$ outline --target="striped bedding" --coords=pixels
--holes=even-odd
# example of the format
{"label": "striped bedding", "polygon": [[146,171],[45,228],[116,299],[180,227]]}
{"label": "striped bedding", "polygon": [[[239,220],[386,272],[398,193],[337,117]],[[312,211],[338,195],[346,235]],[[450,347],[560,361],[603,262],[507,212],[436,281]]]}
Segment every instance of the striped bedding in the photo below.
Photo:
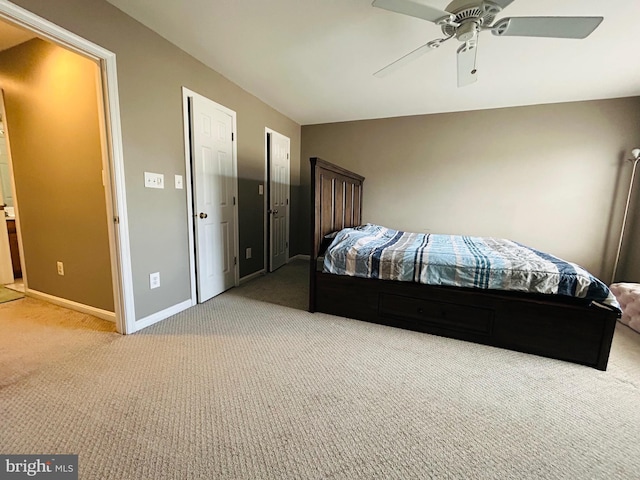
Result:
{"label": "striped bedding", "polygon": [[562,295],[587,299],[598,305],[619,311],[618,302],[605,284],[577,265],[509,240],[493,238],[447,235],[408,233],[376,225],[369,224],[339,231],[325,253],[323,270],[328,273],[378,279],[414,282],[435,285],[466,287]]}

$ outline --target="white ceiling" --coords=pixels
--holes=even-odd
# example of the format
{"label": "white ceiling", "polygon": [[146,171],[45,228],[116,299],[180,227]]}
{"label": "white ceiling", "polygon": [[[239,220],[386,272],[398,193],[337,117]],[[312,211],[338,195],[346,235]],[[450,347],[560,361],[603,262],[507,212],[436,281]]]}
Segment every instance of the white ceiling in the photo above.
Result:
{"label": "white ceiling", "polygon": [[[640,95],[640,55],[636,41],[639,36],[640,0],[517,0],[497,16],[604,16],[604,21],[592,35],[584,40],[506,37],[497,37],[486,31],[480,34],[478,52],[478,82],[468,87],[456,88],[456,41],[452,40],[436,50],[382,79],[371,76],[375,71],[430,40],[442,37],[440,28],[432,23],[372,7],[370,0],[108,0],[108,1],[301,125],[360,119],[458,111]],[[448,0],[417,0],[442,9],[448,5]]]}

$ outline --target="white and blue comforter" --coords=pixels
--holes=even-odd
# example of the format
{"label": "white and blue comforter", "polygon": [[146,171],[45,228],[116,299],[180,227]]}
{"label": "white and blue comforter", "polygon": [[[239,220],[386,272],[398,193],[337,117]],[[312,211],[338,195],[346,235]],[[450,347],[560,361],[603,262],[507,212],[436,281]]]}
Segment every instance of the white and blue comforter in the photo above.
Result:
{"label": "white and blue comforter", "polygon": [[324,272],[335,274],[389,280],[416,282],[425,284],[503,290],[562,295],[583,298],[618,311],[620,306],[606,285],[579,266],[512,241],[503,239],[448,235],[408,233],[370,224],[339,231],[324,255]]}

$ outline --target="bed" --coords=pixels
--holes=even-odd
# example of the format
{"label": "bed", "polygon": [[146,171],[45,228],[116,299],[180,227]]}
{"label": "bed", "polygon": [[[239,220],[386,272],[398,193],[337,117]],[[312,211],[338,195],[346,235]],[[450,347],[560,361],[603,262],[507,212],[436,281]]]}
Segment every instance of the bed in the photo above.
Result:
{"label": "bed", "polygon": [[363,176],[318,158],[311,158],[311,237],[309,311],[320,312],[514,350],[585,365],[606,371],[616,321],[620,314],[618,309],[586,299],[566,296],[441,285],[429,285],[410,281],[382,280],[328,272],[323,268],[324,252],[334,240],[330,235],[348,228],[362,226]]}

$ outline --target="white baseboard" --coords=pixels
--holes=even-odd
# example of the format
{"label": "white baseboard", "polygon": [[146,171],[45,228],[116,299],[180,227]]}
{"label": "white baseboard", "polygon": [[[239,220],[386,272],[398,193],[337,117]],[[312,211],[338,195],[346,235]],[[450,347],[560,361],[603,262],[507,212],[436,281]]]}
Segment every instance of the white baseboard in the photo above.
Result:
{"label": "white baseboard", "polygon": [[94,316],[109,321],[115,322],[115,313],[62,298],[27,288],[25,291],[26,296],[38,299],[76,311]]}
{"label": "white baseboard", "polygon": [[136,332],[148,327],[169,317],[185,310],[193,306],[192,300],[188,299],[178,304],[172,306],[143,318],[135,321],[135,326],[136,326],[135,330]]}
{"label": "white baseboard", "polygon": [[245,276],[239,279],[239,284],[242,284],[255,278],[265,275],[265,269],[261,269],[261,270]]}
{"label": "white baseboard", "polygon": [[303,254],[299,254],[289,258],[289,261],[294,260],[304,260],[309,261],[310,259],[310,255]]}

